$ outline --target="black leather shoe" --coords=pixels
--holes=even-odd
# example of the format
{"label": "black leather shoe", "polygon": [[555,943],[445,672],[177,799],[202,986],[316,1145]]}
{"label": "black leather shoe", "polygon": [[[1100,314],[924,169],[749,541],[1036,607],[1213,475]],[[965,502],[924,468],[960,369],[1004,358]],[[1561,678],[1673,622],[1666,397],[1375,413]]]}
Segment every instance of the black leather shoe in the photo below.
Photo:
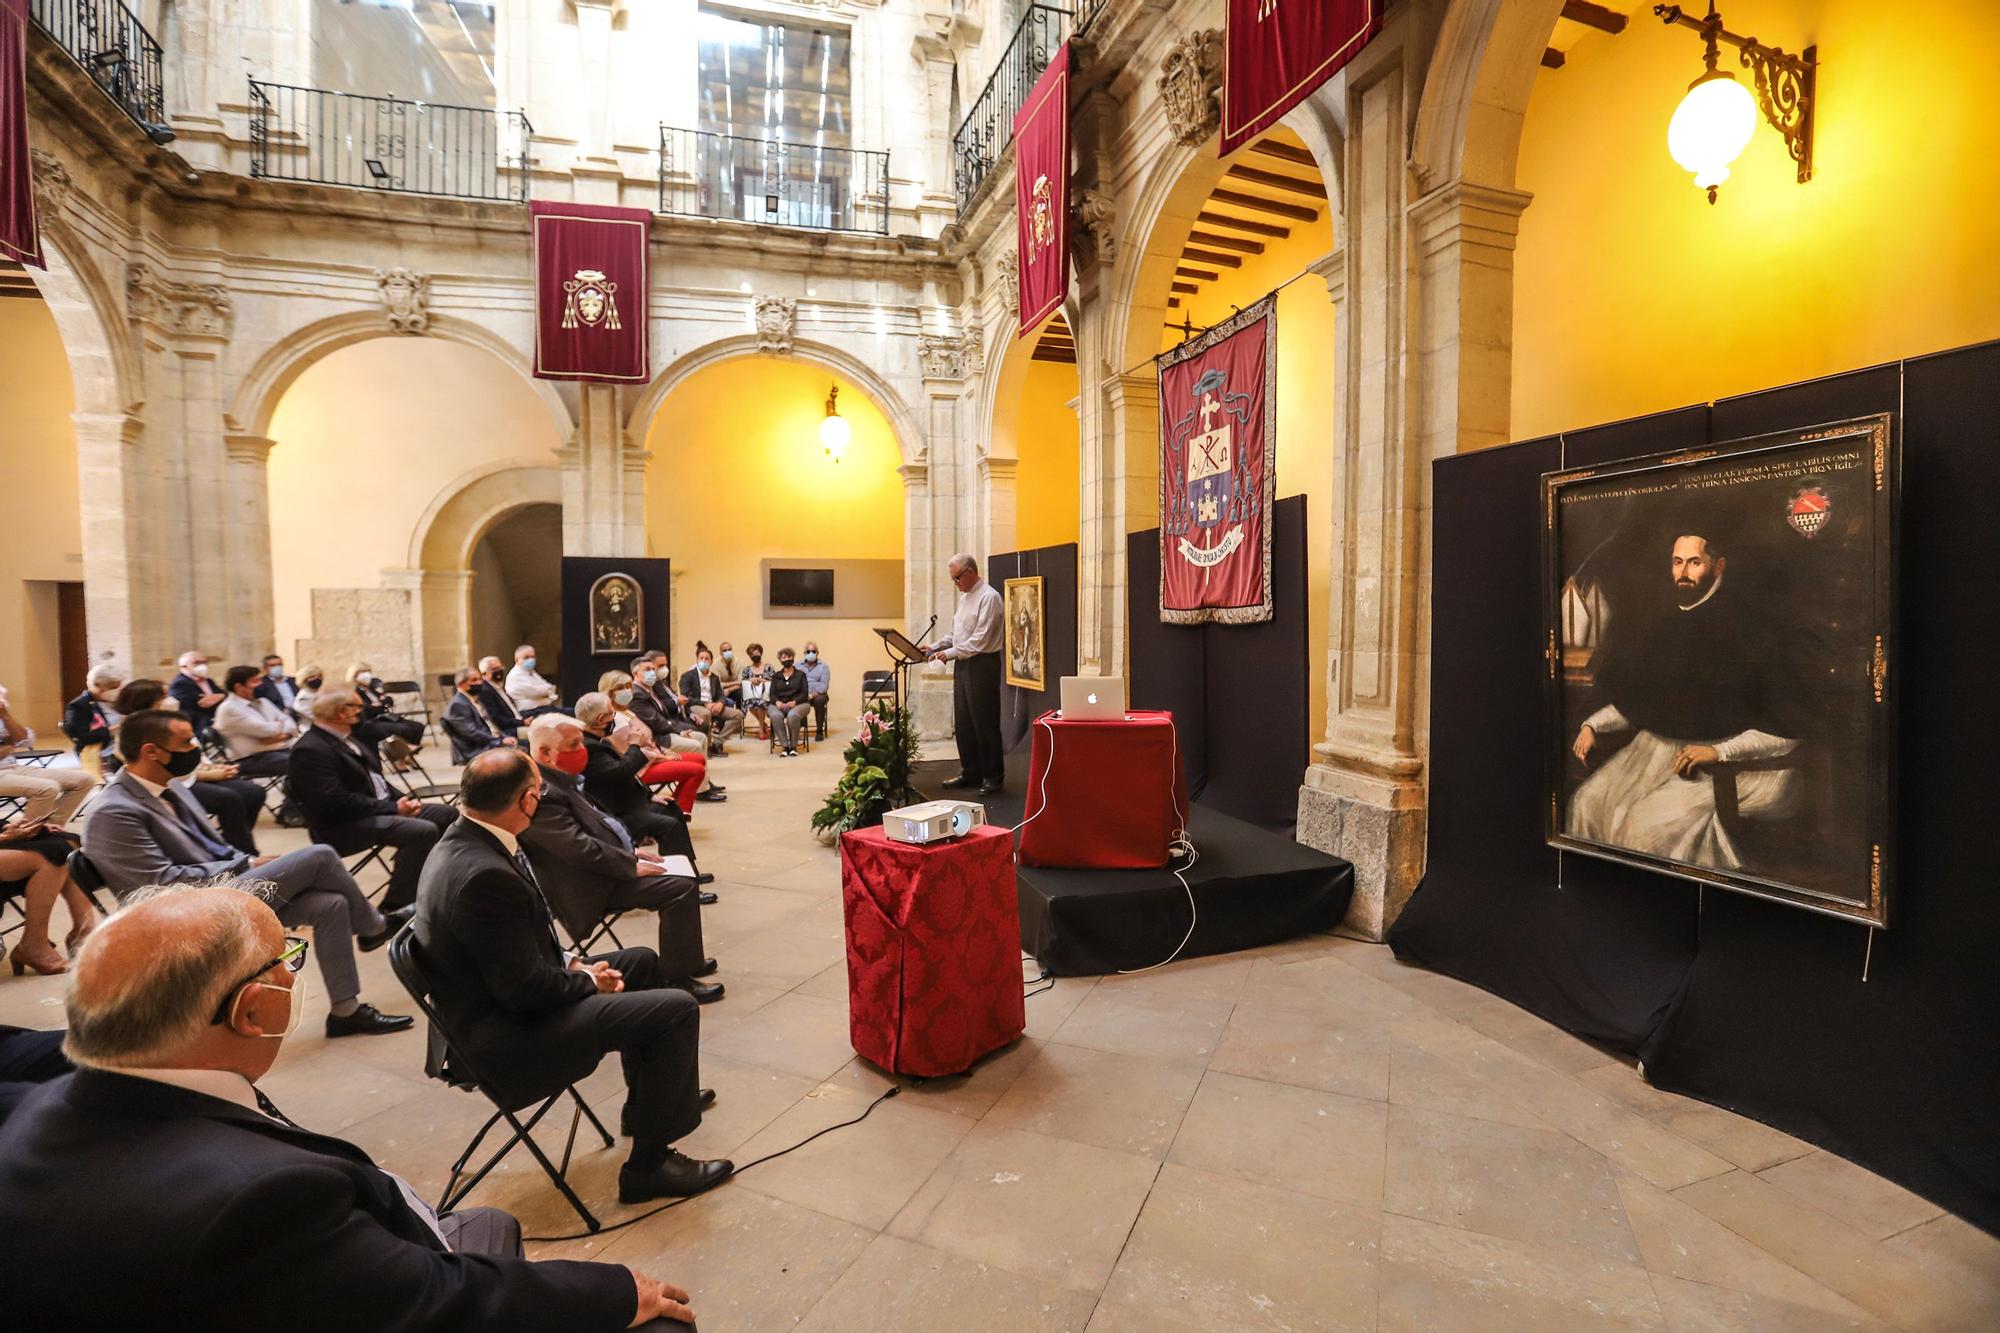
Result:
{"label": "black leather shoe", "polygon": [[358,937],[356,941],[361,952],[373,952],[384,946],[406,924],[414,917],[415,907],[411,905],[384,914],[385,929],[376,934]]}
{"label": "black leather shoe", "polygon": [[704,960],[702,964],[692,975],[696,977],[704,977],[714,974],[718,969],[717,959],[711,957]]}
{"label": "black leather shoe", "polygon": [[961,775],[943,781],[939,784],[942,789],[963,789],[972,788],[980,785],[978,779]]}
{"label": "black leather shoe", "polygon": [[411,1016],[383,1014],[365,1001],[351,1014],[344,1017],[329,1014],[325,1022],[326,1037],[333,1038],[355,1035],[376,1035],[402,1031],[414,1025]]}
{"label": "black leather shoe", "polygon": [[727,753],[722,745],[718,744],[710,747],[707,753],[709,757],[724,757]]}
{"label": "black leather shoe", "polygon": [[712,883],[715,878],[714,874],[710,872],[697,872],[696,879],[697,884],[705,884]]}
{"label": "black leather shoe", "polygon": [[708,790],[719,793],[727,793],[728,789],[726,786],[711,781],[708,785]]}
{"label": "black leather shoe", "polygon": [[978,793],[983,796],[988,796],[1000,793],[1003,789],[1003,783],[993,780],[989,780],[979,784]]}
{"label": "black leather shoe", "polygon": [[661,1164],[647,1168],[622,1167],[619,1174],[619,1198],[621,1203],[635,1204],[662,1197],[686,1197],[705,1192],[728,1178],[734,1171],[733,1163],[725,1159],[705,1160],[693,1159],[669,1148]]}
{"label": "black leather shoe", "polygon": [[668,981],[670,987],[681,989],[693,997],[701,1004],[713,1003],[723,997],[725,990],[724,983],[704,983],[692,978],[679,978]]}
{"label": "black leather shoe", "polygon": [[696,798],[697,802],[716,803],[726,801],[729,797],[723,792],[715,789],[699,793]]}
{"label": "black leather shoe", "polygon": [[698,894],[698,903],[701,905],[712,905],[718,901],[718,895],[711,891],[700,891]]}
{"label": "black leather shoe", "polygon": [[703,1088],[699,1090],[698,1099],[698,1110],[704,1112],[715,1103],[717,1094],[714,1089]]}

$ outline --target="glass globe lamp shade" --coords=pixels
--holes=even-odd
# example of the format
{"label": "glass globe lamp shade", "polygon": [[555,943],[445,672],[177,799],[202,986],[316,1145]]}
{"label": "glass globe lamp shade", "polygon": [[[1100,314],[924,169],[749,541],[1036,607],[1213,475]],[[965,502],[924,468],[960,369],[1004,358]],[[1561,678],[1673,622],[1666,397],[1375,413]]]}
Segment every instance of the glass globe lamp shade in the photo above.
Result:
{"label": "glass globe lamp shade", "polygon": [[840,460],[851,438],[851,426],[845,419],[830,409],[820,424],[820,439],[826,454],[836,462]]}
{"label": "glass globe lamp shade", "polygon": [[1669,151],[1676,163],[1694,175],[1696,186],[1708,189],[1712,203],[1716,188],[1730,176],[1729,166],[1746,148],[1757,124],[1758,110],[1751,92],[1729,74],[1717,70],[1694,82],[1671,119],[1667,134]]}

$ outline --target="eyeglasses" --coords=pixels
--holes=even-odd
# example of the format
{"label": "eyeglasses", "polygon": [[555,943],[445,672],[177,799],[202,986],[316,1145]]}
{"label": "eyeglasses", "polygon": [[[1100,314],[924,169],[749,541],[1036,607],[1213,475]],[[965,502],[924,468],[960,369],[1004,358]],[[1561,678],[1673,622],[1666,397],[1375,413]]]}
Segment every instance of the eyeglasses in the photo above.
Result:
{"label": "eyeglasses", "polygon": [[245,986],[257,981],[265,972],[282,963],[290,973],[297,973],[304,967],[309,942],[302,938],[289,936],[284,939],[285,947],[279,956],[265,963],[248,976],[233,985],[226,991],[218,1008],[211,1020],[211,1025],[218,1025],[226,1021],[230,1007],[236,994]]}

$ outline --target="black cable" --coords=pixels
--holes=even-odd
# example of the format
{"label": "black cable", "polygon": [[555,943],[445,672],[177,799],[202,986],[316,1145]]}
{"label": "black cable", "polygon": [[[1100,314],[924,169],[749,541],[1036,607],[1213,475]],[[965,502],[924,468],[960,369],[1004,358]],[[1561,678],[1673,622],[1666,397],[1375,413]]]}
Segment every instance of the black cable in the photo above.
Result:
{"label": "black cable", "polygon": [[[727,1179],[733,1179],[751,1168],[791,1153],[830,1132],[861,1123],[884,1101],[899,1094],[902,1086],[898,1085],[885,1089],[859,1116],[826,1127],[790,1146],[751,1161],[736,1169]],[[695,1195],[676,1199],[637,1215],[592,1231],[553,1237],[523,1236],[524,1243],[554,1243],[589,1239],[611,1233],[649,1219],[701,1196]]]}

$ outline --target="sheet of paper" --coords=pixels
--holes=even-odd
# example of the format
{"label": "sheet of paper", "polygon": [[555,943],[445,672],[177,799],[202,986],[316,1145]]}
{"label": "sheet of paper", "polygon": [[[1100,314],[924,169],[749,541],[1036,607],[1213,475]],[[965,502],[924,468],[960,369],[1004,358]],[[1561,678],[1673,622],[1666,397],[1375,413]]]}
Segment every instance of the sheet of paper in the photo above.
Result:
{"label": "sheet of paper", "polygon": [[688,857],[681,855],[669,855],[664,858],[664,865],[668,873],[672,875],[694,878],[697,872],[692,862]]}

